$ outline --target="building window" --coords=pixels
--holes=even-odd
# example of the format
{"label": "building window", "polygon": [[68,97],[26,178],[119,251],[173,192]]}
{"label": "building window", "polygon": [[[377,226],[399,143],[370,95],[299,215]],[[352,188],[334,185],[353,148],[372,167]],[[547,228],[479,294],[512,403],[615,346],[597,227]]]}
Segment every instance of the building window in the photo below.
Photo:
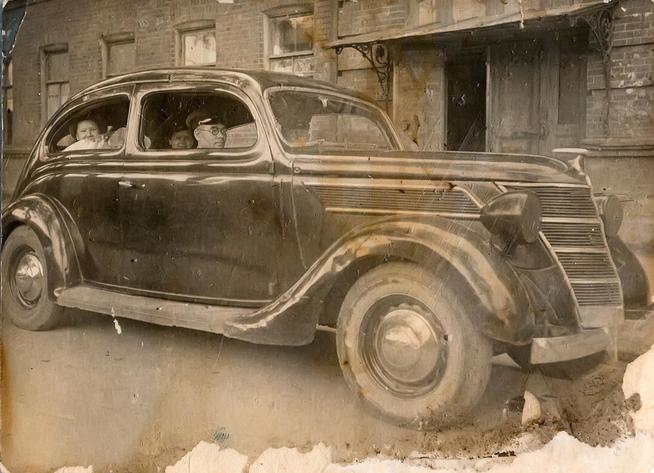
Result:
{"label": "building window", "polygon": [[102,37],[102,50],[103,78],[107,78],[134,71],[136,62],[136,51],[133,33],[120,33],[116,34],[108,35]]}
{"label": "building window", "polygon": [[216,34],[215,21],[208,21],[202,20],[187,23],[177,26],[176,46],[177,50],[177,64],[181,66],[215,66],[217,59]]}
{"label": "building window", "polygon": [[11,59],[5,66],[4,70],[3,85],[4,108],[3,113],[3,138],[5,144],[12,144],[13,114],[14,109],[13,94],[13,67]]}
{"label": "building window", "polygon": [[47,46],[42,49],[42,105],[42,109],[44,121],[50,118],[61,105],[68,99],[70,91],[69,84],[69,58],[67,45],[53,45]]}
{"label": "building window", "polygon": [[311,76],[314,72],[313,43],[313,14],[312,10],[303,9],[299,10],[295,7],[290,11],[282,11],[278,10],[267,13],[266,22],[266,50],[267,68],[272,71],[289,73],[302,76]]}

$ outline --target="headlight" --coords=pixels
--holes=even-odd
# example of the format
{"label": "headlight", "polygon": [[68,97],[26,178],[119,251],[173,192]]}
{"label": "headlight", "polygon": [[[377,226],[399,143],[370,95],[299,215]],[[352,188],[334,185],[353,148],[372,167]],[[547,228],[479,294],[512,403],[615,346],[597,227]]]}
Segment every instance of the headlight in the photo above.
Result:
{"label": "headlight", "polygon": [[623,219],[623,208],[618,198],[614,195],[602,195],[594,197],[600,216],[603,220],[605,233],[608,237],[612,237],[616,236],[621,226]]}
{"label": "headlight", "polygon": [[515,243],[531,243],[538,239],[542,218],[541,206],[538,198],[533,192],[525,191],[513,191],[496,196],[481,209],[481,222],[491,233],[498,236],[504,243],[506,249],[510,249]]}

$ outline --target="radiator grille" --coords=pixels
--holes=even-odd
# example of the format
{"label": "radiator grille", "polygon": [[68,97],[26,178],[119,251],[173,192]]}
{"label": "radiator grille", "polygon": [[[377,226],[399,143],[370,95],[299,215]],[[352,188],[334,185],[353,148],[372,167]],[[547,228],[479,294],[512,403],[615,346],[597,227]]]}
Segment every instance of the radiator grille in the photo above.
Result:
{"label": "radiator grille", "polygon": [[534,192],[538,195],[544,217],[561,218],[559,217],[574,218],[593,218],[597,217],[595,206],[592,198],[590,189],[582,187],[549,187],[543,186],[526,188],[517,186],[506,186],[510,190],[530,190]]}
{"label": "radiator grille", "polygon": [[313,186],[313,189],[327,208],[334,210],[358,210],[363,212],[367,210],[395,212],[400,211],[476,215],[480,212],[479,208],[466,193],[459,189],[419,189],[368,187],[348,187],[324,185]]}
{"label": "radiator grille", "polygon": [[544,220],[541,230],[570,281],[571,287],[580,306],[594,306],[622,304],[621,288],[616,270],[610,258],[608,249],[601,228],[601,224],[589,188],[544,186],[537,187],[512,185],[505,187],[509,190],[527,190],[535,192],[540,200]]}

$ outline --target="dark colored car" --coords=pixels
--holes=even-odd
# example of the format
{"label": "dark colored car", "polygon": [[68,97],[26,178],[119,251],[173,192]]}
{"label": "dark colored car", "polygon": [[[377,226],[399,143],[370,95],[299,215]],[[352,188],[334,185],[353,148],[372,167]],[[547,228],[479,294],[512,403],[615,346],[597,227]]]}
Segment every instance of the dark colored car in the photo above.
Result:
{"label": "dark colored car", "polygon": [[617,236],[623,215],[616,197],[594,197],[580,157],[563,161],[543,156],[406,151],[387,116],[371,101],[331,84],[271,73],[196,69],[172,69],[136,73],[106,80],[76,95],[55,114],[39,137],[24,168],[12,200],[2,214],[3,310],[17,326],[35,331],[53,327],[65,306],[160,324],[204,330],[255,343],[287,345],[309,344],[319,328],[335,331],[340,365],[349,384],[367,404],[398,424],[427,429],[459,418],[478,402],[490,376],[492,354],[507,351],[524,366],[575,360],[610,349],[617,324],[648,314],[649,287],[641,266]]}

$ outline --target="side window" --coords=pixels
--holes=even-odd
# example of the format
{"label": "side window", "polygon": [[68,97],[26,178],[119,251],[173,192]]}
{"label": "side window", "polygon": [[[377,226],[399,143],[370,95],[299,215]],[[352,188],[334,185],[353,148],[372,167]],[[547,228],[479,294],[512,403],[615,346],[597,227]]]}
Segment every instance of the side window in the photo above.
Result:
{"label": "side window", "polygon": [[152,150],[168,150],[201,149],[215,150],[222,149],[235,151],[251,148],[256,144],[258,135],[254,119],[247,106],[239,99],[228,93],[200,93],[175,92],[171,93],[152,93],[144,99],[140,137],[140,144],[143,149]]}
{"label": "side window", "polygon": [[50,154],[63,153],[71,151],[92,151],[100,149],[122,149],[125,140],[127,121],[129,109],[129,99],[124,96],[107,99],[103,99],[76,109],[65,117],[55,126],[53,134],[48,138],[47,145]]}

